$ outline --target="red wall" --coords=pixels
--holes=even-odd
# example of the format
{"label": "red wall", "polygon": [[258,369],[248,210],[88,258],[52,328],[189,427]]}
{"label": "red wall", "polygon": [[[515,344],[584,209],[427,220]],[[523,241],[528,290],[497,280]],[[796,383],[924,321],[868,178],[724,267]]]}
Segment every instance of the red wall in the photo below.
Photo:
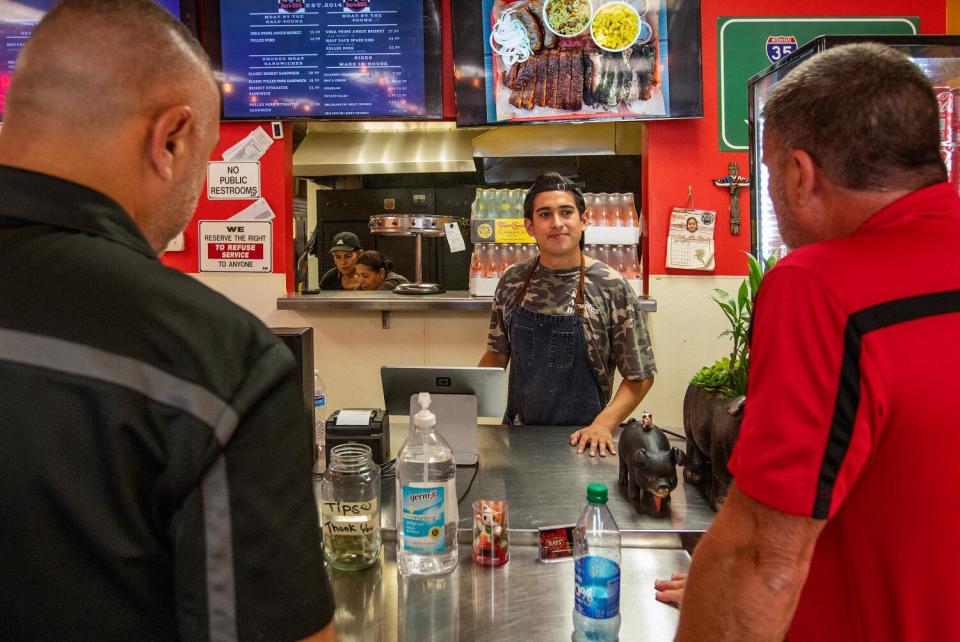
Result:
{"label": "red wall", "polygon": [[[741,235],[734,237],[729,234],[729,195],[712,184],[712,179],[726,175],[728,162],[739,162],[741,175],[749,174],[749,158],[747,153],[719,151],[718,139],[717,18],[721,16],[912,16],[919,15],[921,32],[931,34],[944,33],[946,29],[946,0],[925,0],[921,2],[906,2],[902,0],[811,0],[801,3],[791,0],[767,0],[761,4],[753,0],[702,0],[701,13],[704,116],[700,119],[649,123],[647,145],[643,159],[643,209],[646,214],[649,235],[648,274],[705,274],[738,275],[746,274],[746,259],[743,253],[750,251],[749,198],[748,190],[741,190]],[[694,207],[718,211],[719,221],[716,231],[716,271],[711,273],[665,269],[666,238],[671,208],[685,205],[688,185],[693,185]]]}
{"label": "red wall", "polygon": [[[292,196],[292,158],[291,127],[286,124],[283,139],[275,140],[260,161],[261,167],[261,193],[277,216],[273,221],[273,273],[286,273],[288,292],[293,289]],[[225,220],[254,202],[253,200],[210,200],[206,198],[207,188],[206,183],[193,218],[184,230],[185,248],[183,252],[168,252],[160,258],[164,264],[186,272],[198,273],[198,220]],[[222,160],[222,152],[246,136],[256,127],[261,127],[270,133],[270,122],[226,122],[220,124],[220,139],[210,160]]]}

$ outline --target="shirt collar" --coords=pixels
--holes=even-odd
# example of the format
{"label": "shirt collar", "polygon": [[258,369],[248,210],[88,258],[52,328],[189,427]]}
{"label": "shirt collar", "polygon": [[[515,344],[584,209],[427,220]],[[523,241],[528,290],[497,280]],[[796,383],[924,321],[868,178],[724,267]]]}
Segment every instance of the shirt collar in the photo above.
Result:
{"label": "shirt collar", "polygon": [[0,165],[0,218],[16,219],[69,229],[105,238],[123,245],[148,257],[156,259],[157,255],[146,240],[142,232],[122,207],[108,196],[82,185],[46,174]]}
{"label": "shirt collar", "polygon": [[930,217],[939,218],[946,216],[960,222],[960,198],[955,187],[947,182],[941,182],[914,191],[889,204],[874,214],[857,229],[855,235],[874,232],[889,227],[897,226],[913,222],[919,219]]}

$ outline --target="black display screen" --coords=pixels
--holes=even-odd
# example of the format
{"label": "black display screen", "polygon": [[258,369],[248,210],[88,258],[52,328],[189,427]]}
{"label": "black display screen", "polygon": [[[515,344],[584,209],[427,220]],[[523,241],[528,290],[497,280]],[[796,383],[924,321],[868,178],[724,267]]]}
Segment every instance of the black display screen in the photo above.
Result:
{"label": "black display screen", "polygon": [[211,53],[222,69],[223,119],[416,119],[441,117],[439,21],[439,0],[221,0],[217,14],[219,42],[209,42]]}
{"label": "black display screen", "polygon": [[[8,3],[0,0],[0,35],[3,39],[0,50],[0,121],[3,118],[5,99],[18,53],[38,23],[51,8],[57,4],[58,0],[16,0]],[[195,32],[195,0],[155,0]]]}

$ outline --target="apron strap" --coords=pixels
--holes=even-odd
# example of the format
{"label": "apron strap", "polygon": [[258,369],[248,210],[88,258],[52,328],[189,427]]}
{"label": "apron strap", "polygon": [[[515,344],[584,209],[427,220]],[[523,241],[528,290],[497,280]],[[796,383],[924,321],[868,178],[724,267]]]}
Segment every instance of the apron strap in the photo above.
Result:
{"label": "apron strap", "polygon": [[531,269],[525,279],[515,299],[515,305],[522,306],[524,300],[529,286],[532,280],[532,278],[539,264],[540,258],[537,256]]}
{"label": "apron strap", "polygon": [[[574,312],[578,316],[583,316],[583,312],[585,300],[584,290],[585,276],[585,255],[581,253],[579,273],[579,280],[575,300]],[[536,270],[540,263],[540,257],[537,256],[531,269],[525,279],[515,299],[516,305],[522,306],[528,289]]]}

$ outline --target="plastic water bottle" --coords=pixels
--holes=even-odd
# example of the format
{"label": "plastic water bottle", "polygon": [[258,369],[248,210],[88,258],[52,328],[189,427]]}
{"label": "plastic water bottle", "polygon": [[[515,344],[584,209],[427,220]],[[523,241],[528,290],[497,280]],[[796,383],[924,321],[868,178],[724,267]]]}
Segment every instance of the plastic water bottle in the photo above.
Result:
{"label": "plastic water bottle", "polygon": [[326,468],[325,441],[325,426],[327,414],[326,389],[324,381],[320,378],[318,370],[314,369],[314,459],[313,474],[322,474]]}
{"label": "plastic water bottle", "polygon": [[420,393],[418,399],[421,409],[414,417],[415,428],[397,455],[397,564],[401,575],[434,575],[448,573],[456,567],[458,559],[457,533],[459,520],[456,484],[456,466],[452,450],[445,440],[435,431],[436,417],[429,409],[431,401],[429,393]]}
{"label": "plastic water bottle", "polygon": [[601,484],[589,484],[587,488],[587,505],[574,530],[575,590],[575,604],[573,613],[574,641],[613,641],[617,639],[621,620],[619,612],[620,589],[621,540],[618,527],[606,504],[608,496],[607,487]]}

